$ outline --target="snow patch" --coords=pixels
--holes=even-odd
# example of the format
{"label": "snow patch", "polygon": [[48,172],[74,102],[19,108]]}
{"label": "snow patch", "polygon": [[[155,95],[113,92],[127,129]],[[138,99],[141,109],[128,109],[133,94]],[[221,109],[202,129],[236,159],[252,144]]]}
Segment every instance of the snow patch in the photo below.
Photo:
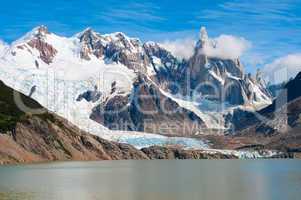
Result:
{"label": "snow patch", "polygon": [[183,98],[179,98],[172,95],[168,93],[161,89],[159,90],[166,96],[170,98],[177,103],[182,107],[194,113],[201,119],[202,119],[207,127],[207,128],[212,129],[225,129],[224,124],[224,120],[221,113],[217,114],[217,112],[210,112],[207,110],[205,114],[200,108],[201,103],[198,103],[190,100],[186,100]]}
{"label": "snow patch", "polygon": [[217,80],[222,84],[220,85],[224,85],[225,81],[222,77],[218,76],[214,71],[210,70],[209,69],[209,73]]}

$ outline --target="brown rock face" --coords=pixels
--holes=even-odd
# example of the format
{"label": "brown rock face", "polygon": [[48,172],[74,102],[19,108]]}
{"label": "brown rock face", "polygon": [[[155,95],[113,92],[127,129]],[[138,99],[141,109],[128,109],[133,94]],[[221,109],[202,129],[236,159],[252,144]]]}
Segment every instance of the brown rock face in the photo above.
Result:
{"label": "brown rock face", "polygon": [[127,38],[123,33],[117,33],[113,35],[109,35],[103,36],[95,32],[91,29],[88,29],[78,36],[81,43],[81,50],[80,54],[82,59],[90,60],[92,54],[98,58],[104,58],[118,63],[122,63],[130,69],[141,72],[146,73],[146,67],[149,63],[149,59],[145,54],[142,48],[139,40]]}
{"label": "brown rock face", "polygon": [[[132,69],[137,72],[144,73],[146,73],[146,68],[150,63],[148,56],[146,55],[144,51],[141,47],[140,41],[136,39],[132,39],[126,38],[126,36],[121,33],[117,33],[114,40],[109,42],[106,46],[105,51],[105,57],[115,62],[124,64],[126,66],[130,69]],[[106,38],[106,40],[110,40],[112,39]]]}
{"label": "brown rock face", "polygon": [[39,38],[35,38],[28,42],[28,45],[32,47],[32,48],[36,48],[40,53],[40,57],[45,63],[50,64],[55,56],[57,52],[57,50],[49,44],[43,41],[43,40]]}
{"label": "brown rock face", "polygon": [[4,164],[7,163],[34,162],[64,160],[110,160],[133,159],[148,159],[148,157],[142,152],[129,145],[110,142],[95,136],[83,132],[65,120],[58,117],[55,117],[51,114],[47,114],[40,116],[28,117],[21,122],[17,124],[14,132],[4,134],[0,134],[0,163]]}
{"label": "brown rock face", "polygon": [[54,47],[49,44],[44,40],[46,35],[49,34],[50,34],[46,26],[41,26],[37,28],[37,33],[35,33],[34,38],[29,41],[28,44],[31,47],[37,49],[40,53],[40,57],[46,64],[50,64],[57,53],[57,51]]}
{"label": "brown rock face", "polygon": [[86,60],[90,60],[91,58],[90,59],[91,54],[94,54],[97,58],[101,58],[104,54],[104,48],[105,48],[101,41],[102,37],[96,33],[91,30],[93,29],[87,29],[79,38],[82,45],[82,47],[80,53],[81,58]]}

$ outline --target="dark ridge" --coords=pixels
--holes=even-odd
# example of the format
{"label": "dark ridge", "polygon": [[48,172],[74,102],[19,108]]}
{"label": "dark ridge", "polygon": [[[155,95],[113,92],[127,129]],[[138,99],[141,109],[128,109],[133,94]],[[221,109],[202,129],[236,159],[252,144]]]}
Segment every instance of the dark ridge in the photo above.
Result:
{"label": "dark ridge", "polygon": [[284,88],[276,98],[271,105],[267,107],[260,111],[261,114],[274,112],[275,111],[283,106],[288,103],[300,97],[301,96],[301,92],[300,88],[301,84],[301,72],[299,72],[296,77],[288,82],[284,87]]}
{"label": "dark ridge", "polygon": [[16,104],[14,98],[14,93],[16,93],[21,99],[24,105],[25,105],[30,108],[37,109],[43,109],[43,108],[39,103],[27,96],[19,92],[15,91],[7,86],[1,81],[0,82],[0,130],[1,132],[12,131],[14,128],[17,122],[23,119],[28,113],[26,113],[19,108]]}

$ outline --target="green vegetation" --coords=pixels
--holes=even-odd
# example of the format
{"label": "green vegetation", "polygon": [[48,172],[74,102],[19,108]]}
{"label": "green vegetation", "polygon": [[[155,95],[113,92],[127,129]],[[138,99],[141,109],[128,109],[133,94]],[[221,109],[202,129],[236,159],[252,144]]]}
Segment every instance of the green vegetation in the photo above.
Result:
{"label": "green vegetation", "polygon": [[0,113],[0,131],[4,131],[11,130],[14,128],[16,123],[18,119],[15,117],[7,115]]}
{"label": "green vegetation", "polygon": [[[19,109],[14,100],[14,90],[8,87],[2,82],[0,80],[0,133],[5,133],[5,132],[14,130],[15,127],[17,122],[24,120],[28,114]],[[40,104],[29,97],[23,94],[19,93],[24,104],[29,107],[39,109],[43,108]],[[46,113],[39,115],[42,117],[47,118],[53,120],[50,114]]]}

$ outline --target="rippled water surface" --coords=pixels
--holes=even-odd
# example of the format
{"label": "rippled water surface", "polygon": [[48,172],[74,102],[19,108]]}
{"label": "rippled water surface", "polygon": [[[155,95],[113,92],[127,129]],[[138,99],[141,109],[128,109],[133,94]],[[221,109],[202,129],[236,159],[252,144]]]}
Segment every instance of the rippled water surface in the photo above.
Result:
{"label": "rippled water surface", "polygon": [[18,166],[6,166],[0,167],[0,199],[14,199],[19,200],[43,199],[48,200],[52,199],[93,200],[108,200],[112,199],[117,200],[121,199],[124,200],[194,200],[220,200],[224,199],[235,200],[261,200],[273,200],[294,199],[299,200],[301,196],[301,161],[295,160],[223,160],[219,161],[202,160],[200,161],[121,161],[89,162],[73,162]]}

